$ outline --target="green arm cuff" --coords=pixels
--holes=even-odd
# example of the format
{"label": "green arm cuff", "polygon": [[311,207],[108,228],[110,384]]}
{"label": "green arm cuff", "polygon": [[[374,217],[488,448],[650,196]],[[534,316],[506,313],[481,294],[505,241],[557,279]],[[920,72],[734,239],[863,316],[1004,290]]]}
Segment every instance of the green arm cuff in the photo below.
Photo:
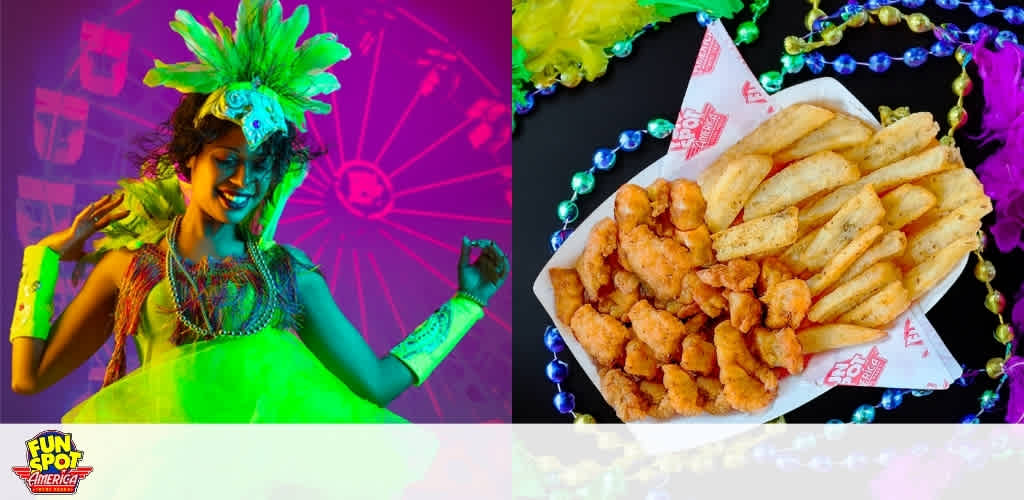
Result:
{"label": "green arm cuff", "polygon": [[46,340],[49,336],[53,311],[53,298],[59,271],[59,255],[47,246],[33,245],[24,249],[22,273],[11,327],[10,340],[20,337],[31,337]]}
{"label": "green arm cuff", "polygon": [[453,349],[475,323],[484,316],[483,308],[477,303],[461,295],[457,295],[443,305],[392,350],[391,354],[406,364],[416,377],[415,385],[420,386],[441,362]]}

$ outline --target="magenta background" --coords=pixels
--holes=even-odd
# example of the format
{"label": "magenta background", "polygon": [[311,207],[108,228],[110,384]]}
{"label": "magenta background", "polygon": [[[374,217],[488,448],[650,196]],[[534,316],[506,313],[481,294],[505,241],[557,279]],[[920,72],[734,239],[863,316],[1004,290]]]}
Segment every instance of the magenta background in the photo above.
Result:
{"label": "magenta background", "polygon": [[[458,244],[462,236],[495,239],[505,250],[511,250],[511,161],[508,75],[510,27],[507,3],[464,0],[441,2],[368,0],[339,2],[308,0],[312,20],[305,36],[329,30],[353,50],[353,57],[331,69],[342,83],[332,115],[311,117],[310,142],[327,145],[329,156],[314,163],[312,175],[286,209],[278,240],[301,247],[321,265],[341,309],[378,353],[384,353],[449,297],[455,287]],[[134,136],[168,117],[179,94],[171,89],[149,89],[140,83],[154,56],[168,63],[194,59],[168,25],[176,8],[185,8],[206,25],[211,11],[233,28],[236,0],[199,1],[111,0],[76,2],[76,6],[50,1],[3,2],[2,29],[0,208],[0,281],[3,325],[10,324],[23,247],[66,225],[77,211],[112,188],[113,182],[136,171],[124,157]],[[504,421],[511,417],[511,286],[506,285],[493,300],[489,312],[426,383],[397,399],[389,408],[415,422]],[[77,371],[41,395],[25,397],[9,391],[9,342],[0,349],[3,386],[0,392],[0,422],[55,422],[68,408],[98,389],[110,350],[109,344]],[[76,291],[66,281],[58,285],[58,312]],[[300,2],[285,0],[284,10],[287,17]],[[390,186],[378,179],[391,173]]]}

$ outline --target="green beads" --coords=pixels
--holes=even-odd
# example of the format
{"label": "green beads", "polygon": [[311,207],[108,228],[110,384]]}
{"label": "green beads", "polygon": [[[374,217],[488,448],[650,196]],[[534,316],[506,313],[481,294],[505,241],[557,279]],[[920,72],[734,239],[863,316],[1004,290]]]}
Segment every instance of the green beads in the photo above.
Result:
{"label": "green beads", "polygon": [[626,57],[631,54],[632,48],[632,42],[628,40],[616,42],[611,49],[612,54],[617,57],[622,58]]}
{"label": "green beads", "polygon": [[745,21],[738,26],[736,34],[736,40],[737,44],[749,44],[755,42],[759,36],[759,27],[752,21]]}
{"label": "green beads", "polygon": [[781,73],[777,71],[769,71],[760,75],[759,80],[763,88],[770,93],[775,93],[781,89],[783,82],[783,77]]}
{"label": "green beads", "polygon": [[647,130],[650,135],[656,138],[661,139],[665,138],[672,134],[674,127],[673,123],[661,118],[649,120],[647,126]]}
{"label": "green beads", "polygon": [[992,379],[996,379],[1003,375],[1004,358],[991,358],[986,362],[985,369],[987,375]]}
{"label": "green beads", "polygon": [[984,303],[986,308],[997,315],[1002,312],[1005,306],[1006,301],[1002,293],[997,290],[993,290],[987,294]]}
{"label": "green beads", "polygon": [[999,399],[999,395],[995,391],[989,390],[985,390],[982,394],[979,399],[980,405],[984,410],[989,410],[995,406]]}
{"label": "green beads", "polygon": [[780,61],[782,65],[782,69],[786,73],[792,74],[799,73],[803,68],[806,60],[802,54],[798,54],[792,55],[787,53],[781,57]]}
{"label": "green beads", "polygon": [[557,210],[558,219],[567,224],[576,220],[579,214],[579,210],[576,204],[570,200],[566,200],[559,203]]}
{"label": "green beads", "polygon": [[984,283],[990,282],[994,279],[996,272],[995,266],[991,261],[983,260],[977,263],[974,269],[974,276],[980,281]]}
{"label": "green beads", "polygon": [[1000,343],[1005,345],[1013,341],[1014,337],[1014,332],[1012,328],[1009,324],[1001,324],[996,327],[994,334],[994,338]]}
{"label": "green beads", "polygon": [[592,172],[586,171],[582,171],[574,174],[571,181],[571,186],[574,191],[580,194],[588,194],[593,190],[595,183],[595,178]]}

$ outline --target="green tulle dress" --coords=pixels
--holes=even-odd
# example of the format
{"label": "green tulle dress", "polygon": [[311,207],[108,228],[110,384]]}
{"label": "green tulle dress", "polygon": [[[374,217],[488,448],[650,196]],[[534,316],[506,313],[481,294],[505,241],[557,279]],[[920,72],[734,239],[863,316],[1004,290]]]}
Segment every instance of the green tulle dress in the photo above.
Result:
{"label": "green tulle dress", "polygon": [[[199,340],[179,322],[165,269],[165,248],[156,243],[139,247],[123,280],[115,317],[115,354],[108,367],[104,388],[69,411],[61,420],[65,423],[330,423],[353,422],[378,423],[405,422],[404,418],[359,397],[320,363],[295,335],[302,315],[294,283],[295,259],[279,245],[267,251],[268,265],[278,284],[280,304],[269,327],[253,335]],[[205,294],[218,304],[210,320],[229,329],[244,327],[260,303],[259,275],[247,257],[218,262],[184,263]],[[128,338],[134,339],[142,365],[125,375],[124,351]],[[200,317],[194,309],[202,301],[190,299],[182,305],[191,318]],[[178,278],[179,294],[188,294],[186,279]]]}

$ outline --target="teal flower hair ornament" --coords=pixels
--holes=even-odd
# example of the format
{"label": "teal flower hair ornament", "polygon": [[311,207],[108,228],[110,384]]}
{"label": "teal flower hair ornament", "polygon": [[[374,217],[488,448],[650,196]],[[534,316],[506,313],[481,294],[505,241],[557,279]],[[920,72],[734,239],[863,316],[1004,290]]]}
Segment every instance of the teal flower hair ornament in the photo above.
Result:
{"label": "teal flower hair ornament", "polygon": [[234,34],[212,13],[208,16],[217,34],[198,22],[189,11],[177,10],[169,26],[183,38],[188,48],[196,57],[196,61],[167,64],[155,59],[155,67],[148,71],[143,81],[150,87],[163,86],[173,88],[183,93],[197,92],[210,94],[196,117],[196,123],[209,114],[239,124],[250,147],[256,148],[275,131],[287,131],[287,122],[293,123],[299,131],[305,132],[305,111],[327,115],[331,110],[330,104],[312,98],[331,93],[341,88],[337,78],[326,70],[336,63],[349,58],[352,52],[331,33],[316,34],[296,48],[296,43],[308,26],[310,13],[306,5],[299,5],[288,19],[282,20],[282,7],[279,0],[241,0],[237,12],[236,29]]}

